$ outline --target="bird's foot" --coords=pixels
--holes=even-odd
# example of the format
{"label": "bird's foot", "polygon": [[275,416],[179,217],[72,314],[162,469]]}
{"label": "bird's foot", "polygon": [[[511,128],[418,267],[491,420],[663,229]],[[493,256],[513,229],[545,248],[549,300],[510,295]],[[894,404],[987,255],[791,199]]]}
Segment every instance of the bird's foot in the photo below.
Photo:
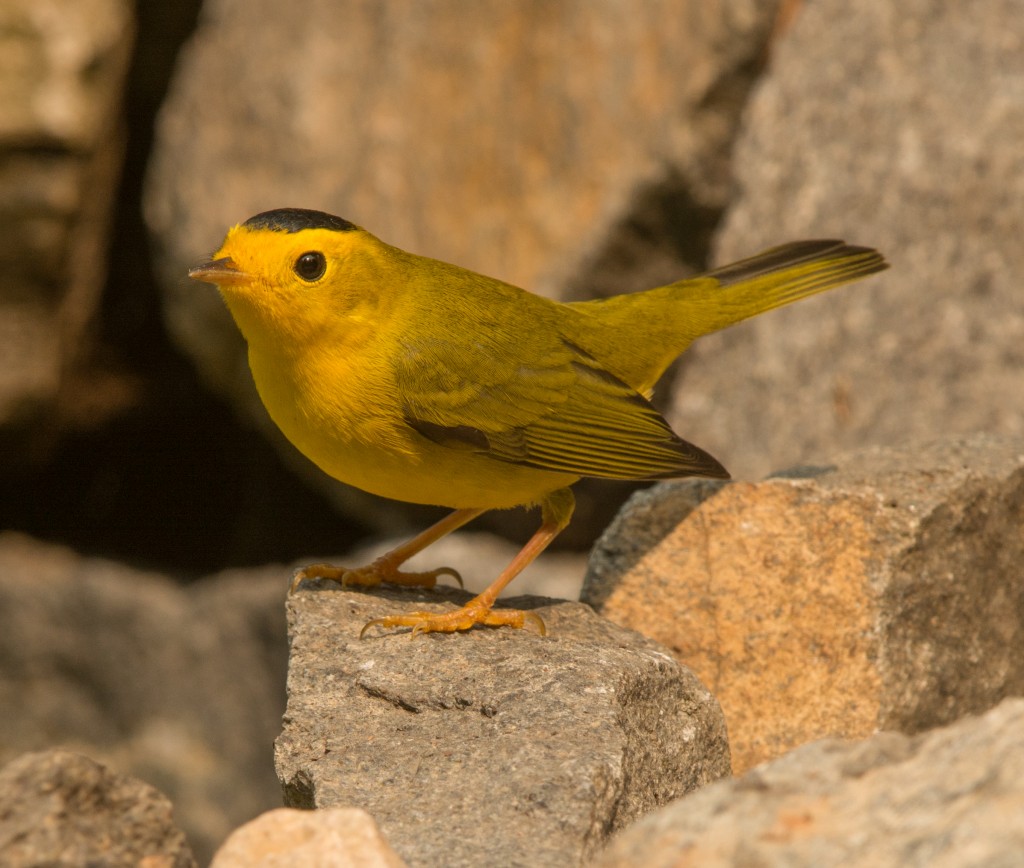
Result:
{"label": "bird's foot", "polygon": [[416,612],[373,619],[365,624],[360,633],[360,638],[364,637],[367,631],[376,625],[383,628],[400,627],[412,627],[412,636],[422,633],[435,632],[451,632],[467,630],[477,624],[488,626],[507,626],[515,628],[523,628],[528,623],[534,626],[540,635],[546,635],[546,628],[543,619],[534,612],[506,609],[495,611],[488,604],[481,602],[476,598],[459,609],[446,613]]}
{"label": "bird's foot", "polygon": [[304,580],[325,579],[335,581],[344,586],[377,586],[383,582],[408,587],[434,588],[438,577],[445,575],[452,577],[463,587],[462,579],[458,571],[449,567],[441,567],[433,570],[417,572],[401,572],[385,555],[367,566],[358,568],[345,568],[323,563],[297,569],[293,575],[288,594],[293,594]]}

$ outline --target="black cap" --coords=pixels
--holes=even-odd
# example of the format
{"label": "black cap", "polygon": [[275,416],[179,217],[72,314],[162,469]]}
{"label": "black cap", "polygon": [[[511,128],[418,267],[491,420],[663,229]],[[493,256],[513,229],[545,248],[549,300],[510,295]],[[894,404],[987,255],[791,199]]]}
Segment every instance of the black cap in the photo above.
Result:
{"label": "black cap", "polygon": [[327,229],[337,231],[351,231],[359,228],[354,224],[342,218],[321,211],[295,208],[285,208],[266,211],[249,218],[242,226],[252,229],[265,229],[293,233],[308,229]]}

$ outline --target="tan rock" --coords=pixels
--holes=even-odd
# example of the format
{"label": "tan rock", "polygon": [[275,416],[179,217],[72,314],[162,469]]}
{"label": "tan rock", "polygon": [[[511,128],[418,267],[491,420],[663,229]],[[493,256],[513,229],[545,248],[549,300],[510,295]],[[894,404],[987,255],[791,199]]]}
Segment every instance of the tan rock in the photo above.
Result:
{"label": "tan rock", "polygon": [[666,645],[710,687],[726,713],[735,770],[739,772],[806,742],[827,735],[863,737],[880,728],[912,733],[988,708],[1005,696],[1024,692],[1024,581],[1024,442],[979,437],[909,449],[872,449],[854,454],[807,478],[773,478],[757,484],[670,483],[637,494],[596,547],[581,597],[610,619],[643,632]]}
{"label": "tan rock", "polygon": [[34,868],[38,866],[145,866],[149,868],[194,868],[196,862],[181,830],[174,823],[172,807],[168,799],[151,786],[135,778],[115,772],[82,755],[62,750],[23,754],[0,769],[0,863],[7,868]]}
{"label": "tan rock", "polygon": [[233,832],[216,853],[210,868],[289,868],[297,865],[320,866],[324,868],[402,868],[405,864],[390,847],[370,815],[357,808],[334,808],[315,811],[281,808],[263,814]]}

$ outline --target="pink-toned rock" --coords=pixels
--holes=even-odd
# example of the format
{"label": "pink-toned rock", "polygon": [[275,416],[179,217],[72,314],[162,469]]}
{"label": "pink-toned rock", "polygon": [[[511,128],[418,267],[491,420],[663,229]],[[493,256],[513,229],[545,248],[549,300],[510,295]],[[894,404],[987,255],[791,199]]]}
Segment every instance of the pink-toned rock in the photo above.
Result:
{"label": "pink-toned rock", "polygon": [[296,865],[319,866],[323,868],[402,868],[405,864],[390,847],[370,815],[357,808],[334,808],[315,811],[281,808],[261,815],[233,832],[215,854],[210,868],[289,868]]}
{"label": "pink-toned rock", "polygon": [[670,483],[636,495],[596,547],[581,597],[615,622],[640,630],[673,650],[679,660],[694,670],[720,701],[726,716],[736,772],[822,736],[863,737],[880,728],[914,733],[990,707],[1005,696],[1024,694],[1024,582],[1024,441],[979,437],[905,449],[872,449],[850,455],[809,478],[774,478],[758,484]]}

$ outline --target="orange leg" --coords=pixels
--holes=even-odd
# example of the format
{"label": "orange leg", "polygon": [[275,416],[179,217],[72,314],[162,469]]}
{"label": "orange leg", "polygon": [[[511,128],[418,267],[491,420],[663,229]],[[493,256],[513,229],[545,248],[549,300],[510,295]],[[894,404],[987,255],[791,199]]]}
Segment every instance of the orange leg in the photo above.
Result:
{"label": "orange leg", "polygon": [[574,499],[571,491],[567,488],[550,493],[542,502],[542,523],[540,528],[490,586],[460,609],[447,613],[414,612],[403,615],[388,616],[369,621],[361,630],[361,637],[373,626],[385,627],[408,626],[413,628],[412,635],[429,632],[450,632],[468,629],[476,624],[522,628],[527,621],[534,625],[542,636],[547,633],[542,619],[534,613],[517,610],[493,611],[493,607],[501,591],[548,546],[551,542],[568,524],[574,508]]}
{"label": "orange leg", "polygon": [[314,564],[295,571],[288,593],[295,593],[302,581],[309,579],[327,579],[337,581],[344,585],[376,586],[383,582],[400,585],[433,588],[439,575],[450,575],[462,585],[461,577],[457,571],[449,567],[441,567],[434,570],[422,572],[403,572],[398,569],[404,562],[448,534],[459,528],[486,511],[482,509],[461,509],[453,512],[412,539],[381,556],[368,566],[350,569],[326,564]]}

